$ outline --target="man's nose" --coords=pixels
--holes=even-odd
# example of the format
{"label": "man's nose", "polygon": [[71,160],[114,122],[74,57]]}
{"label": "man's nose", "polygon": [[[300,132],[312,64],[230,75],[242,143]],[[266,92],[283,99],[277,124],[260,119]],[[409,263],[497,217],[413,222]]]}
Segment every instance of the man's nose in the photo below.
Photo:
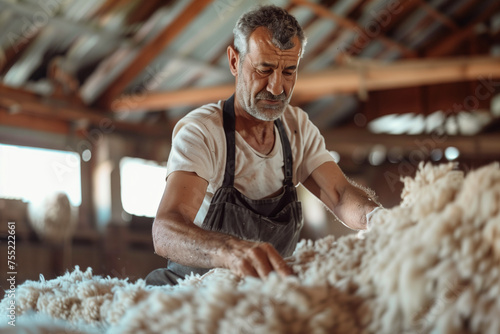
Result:
{"label": "man's nose", "polygon": [[277,71],[274,71],[269,77],[268,81],[267,90],[271,93],[276,96],[282,94],[284,90],[282,74]]}

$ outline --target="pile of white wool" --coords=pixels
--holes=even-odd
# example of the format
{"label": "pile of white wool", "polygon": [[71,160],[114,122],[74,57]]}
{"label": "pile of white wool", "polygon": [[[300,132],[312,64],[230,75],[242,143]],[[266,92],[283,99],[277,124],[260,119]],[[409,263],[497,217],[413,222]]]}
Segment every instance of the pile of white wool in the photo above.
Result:
{"label": "pile of white wool", "polygon": [[[282,279],[273,273],[266,281],[251,278],[239,279],[226,270],[216,269],[201,277],[189,277],[176,287],[146,287],[142,279],[132,284],[126,280],[94,276],[89,268],[83,272],[77,268],[54,280],[28,281],[18,287],[16,300],[19,325],[44,334],[48,322],[53,321],[54,332],[99,333],[148,333],[152,332],[207,333],[245,332],[262,333],[500,333],[500,169],[497,162],[469,173],[466,178],[451,165],[422,165],[414,178],[405,178],[401,204],[391,209],[379,211],[374,217],[374,228],[361,236],[352,235],[335,239],[330,236],[316,242],[302,241],[290,261],[298,276]],[[0,306],[4,311],[8,301],[5,297]]]}

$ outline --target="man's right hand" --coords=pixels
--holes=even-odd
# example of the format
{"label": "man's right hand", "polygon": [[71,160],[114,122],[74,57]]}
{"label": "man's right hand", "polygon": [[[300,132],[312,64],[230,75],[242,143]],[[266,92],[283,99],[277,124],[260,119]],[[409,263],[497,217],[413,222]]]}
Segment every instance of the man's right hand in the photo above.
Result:
{"label": "man's right hand", "polygon": [[267,277],[271,271],[276,271],[280,276],[285,277],[294,274],[293,270],[288,265],[281,256],[271,244],[262,242],[255,242],[247,241],[235,238],[228,240],[228,248],[227,253],[223,255],[225,259],[224,266],[229,269],[235,274],[241,277],[248,276],[259,277],[263,279]]}
{"label": "man's right hand", "polygon": [[246,241],[222,233],[204,230],[193,223],[196,215],[201,205],[209,183],[192,172],[176,172],[172,173],[167,179],[165,190],[153,226],[153,240],[156,253],[175,262],[189,266],[205,268],[221,267],[229,269],[238,276],[251,276],[265,278],[271,271],[275,271],[282,276],[287,276],[294,273],[271,244],[267,243]]}

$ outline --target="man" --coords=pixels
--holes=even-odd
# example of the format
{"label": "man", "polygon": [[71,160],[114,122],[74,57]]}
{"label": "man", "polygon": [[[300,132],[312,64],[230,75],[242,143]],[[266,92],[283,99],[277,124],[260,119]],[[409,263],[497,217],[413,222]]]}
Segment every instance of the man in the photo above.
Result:
{"label": "man", "polygon": [[191,112],[176,125],[167,168],[168,172],[165,190],[153,226],[153,239],[156,254],[169,259],[168,268],[154,270],[145,280],[152,285],[174,284],[192,272],[202,274],[214,267],[227,268],[239,276],[252,276],[265,278],[272,270],[283,276],[294,274],[283,258],[293,254],[303,222],[295,187],[299,182],[314,194],[347,225],[354,229],[366,229],[367,216],[379,207],[365,191],[349,183],[325,147],[324,140],[305,112],[289,105],[297,75],[297,71],[306,41],[302,29],[295,18],[282,9],[274,6],[264,6],[241,16],[234,30],[234,47],[229,45],[227,52],[230,69],[236,80],[236,93],[228,100],[204,106]]}

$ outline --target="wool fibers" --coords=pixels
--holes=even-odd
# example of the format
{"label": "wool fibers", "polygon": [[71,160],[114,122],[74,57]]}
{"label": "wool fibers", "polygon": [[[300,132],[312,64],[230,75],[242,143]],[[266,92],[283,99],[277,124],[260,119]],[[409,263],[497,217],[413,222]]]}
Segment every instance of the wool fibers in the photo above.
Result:
{"label": "wool fibers", "polygon": [[[226,269],[215,269],[202,276],[192,275],[173,287],[147,287],[141,279],[133,283],[126,280],[94,275],[91,269],[81,271],[79,267],[53,280],[28,281],[17,288],[17,314],[28,325],[35,314],[39,317],[65,322],[80,333],[90,333],[94,330],[106,333],[145,333],[164,332],[187,333],[457,333],[500,333],[500,327],[500,191],[500,168],[497,162],[468,173],[466,177],[451,164],[434,166],[421,164],[414,178],[405,177],[401,204],[393,208],[379,211],[374,215],[372,229],[362,234],[346,236],[336,239],[331,235],[314,242],[302,240],[292,257],[287,259],[297,275],[283,279],[273,273],[264,281],[253,278],[240,279]],[[34,319],[30,327],[33,331],[41,321]],[[8,301],[6,297],[0,305],[5,311]]]}

